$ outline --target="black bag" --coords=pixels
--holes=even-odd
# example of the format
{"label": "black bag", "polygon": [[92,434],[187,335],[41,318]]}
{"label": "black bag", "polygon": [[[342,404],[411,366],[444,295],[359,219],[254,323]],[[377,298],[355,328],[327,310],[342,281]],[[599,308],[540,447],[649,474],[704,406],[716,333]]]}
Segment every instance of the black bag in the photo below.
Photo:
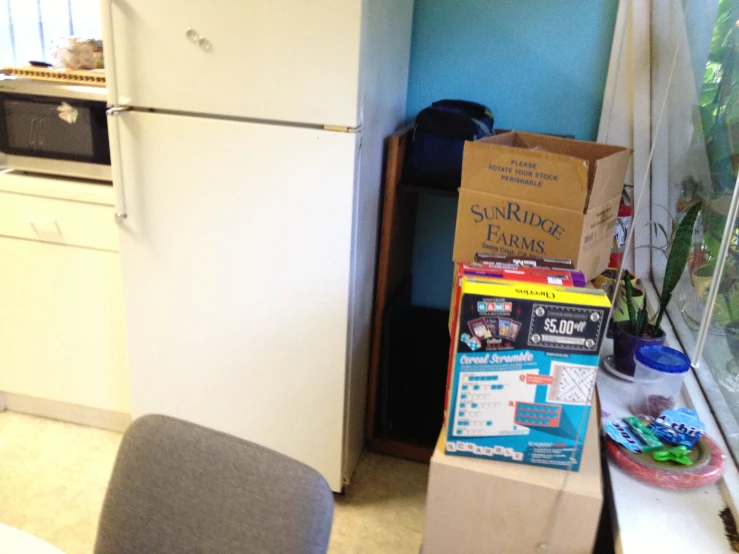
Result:
{"label": "black bag", "polygon": [[480,104],[459,100],[440,100],[420,112],[416,118],[415,125],[405,167],[404,180],[410,184],[454,190],[460,186],[463,150],[465,141],[473,141],[493,134],[494,118],[492,112],[486,107]]}

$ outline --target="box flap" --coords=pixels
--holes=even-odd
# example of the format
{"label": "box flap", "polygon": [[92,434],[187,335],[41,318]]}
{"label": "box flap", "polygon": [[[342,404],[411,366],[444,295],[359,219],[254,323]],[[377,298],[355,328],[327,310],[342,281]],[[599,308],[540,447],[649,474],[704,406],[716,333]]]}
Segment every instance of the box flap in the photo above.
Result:
{"label": "box flap", "polygon": [[623,188],[623,181],[632,152],[626,147],[567,139],[529,133],[519,132],[516,142],[523,144],[529,148],[540,147],[550,151],[570,155],[587,161],[589,166],[590,195],[587,206],[597,206],[620,196]]}
{"label": "box flap", "polygon": [[516,144],[520,144],[525,148],[533,148],[537,147],[542,148],[547,151],[578,158],[585,160],[593,164],[598,160],[612,155],[619,152],[629,151],[626,147],[616,146],[587,141],[582,141],[546,135],[522,132],[514,132],[517,136]]}
{"label": "box flap", "polygon": [[577,266],[579,271],[583,272],[588,280],[592,280],[606,270],[608,266],[610,258],[610,250],[612,242],[612,238],[605,235],[601,235],[593,240],[586,246],[581,249],[579,253]]}
{"label": "box flap", "polygon": [[[550,162],[566,163],[567,157],[586,162],[588,187],[582,207],[599,205],[620,196],[623,188],[623,180],[627,170],[632,151],[624,147],[523,132],[513,131],[482,139],[478,143],[520,149],[516,156],[525,157],[524,150],[530,150],[532,157],[545,159],[545,154],[551,154]],[[562,199],[561,189],[553,188],[551,182],[544,179],[542,189],[529,184],[528,193],[533,190],[534,194],[526,195],[527,189],[515,186],[511,191],[511,183],[518,181],[542,181],[536,178],[536,171],[531,175],[526,175],[526,161],[536,164],[536,160],[523,160],[525,163],[513,165],[510,161],[508,168],[501,164],[500,171],[508,172],[506,182],[508,186],[501,194],[521,199],[534,199],[538,202],[560,207],[577,208],[581,199],[580,192],[573,194],[572,182],[565,183],[568,193],[566,197]],[[493,184],[472,180],[465,185],[464,178],[462,187],[497,193],[501,192],[489,190]],[[565,173],[559,180],[568,179],[565,166],[560,167]],[[546,193],[553,190],[555,198],[550,199]],[[542,166],[536,166],[543,173]]]}
{"label": "box flap", "polygon": [[465,142],[462,173],[462,188],[480,191],[518,200],[531,201],[556,207],[576,210],[582,213],[585,209],[588,192],[588,164],[585,160],[555,152],[529,149],[518,133],[513,132],[482,139],[477,142]]}
{"label": "box flap", "polygon": [[582,236],[580,241],[581,245],[576,265],[578,269],[584,273],[587,279],[593,279],[607,268],[616,225],[618,209],[620,202],[620,196],[599,206],[590,208],[583,218]]}
{"label": "box flap", "polygon": [[621,149],[621,150],[599,160],[595,163],[595,174],[593,178],[593,185],[588,203],[588,206],[597,206],[621,196],[624,185],[624,177],[626,173],[631,156],[631,151],[627,149]]}

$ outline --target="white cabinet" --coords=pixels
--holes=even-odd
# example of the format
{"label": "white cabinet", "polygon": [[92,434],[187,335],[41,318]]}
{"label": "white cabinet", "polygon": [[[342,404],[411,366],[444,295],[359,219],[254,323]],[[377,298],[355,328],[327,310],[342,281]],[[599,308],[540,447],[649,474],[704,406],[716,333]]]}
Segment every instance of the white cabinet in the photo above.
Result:
{"label": "white cabinet", "polygon": [[109,187],[69,181],[8,174],[0,176],[0,392],[81,407],[130,414],[130,396],[124,337],[121,277],[116,226],[113,221],[112,192]]}

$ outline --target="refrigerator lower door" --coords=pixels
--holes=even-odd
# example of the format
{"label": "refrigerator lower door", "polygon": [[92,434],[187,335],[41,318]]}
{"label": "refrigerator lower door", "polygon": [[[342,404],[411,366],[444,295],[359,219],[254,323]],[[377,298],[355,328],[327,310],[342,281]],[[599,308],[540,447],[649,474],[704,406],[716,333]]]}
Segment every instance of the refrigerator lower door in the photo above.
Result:
{"label": "refrigerator lower door", "polygon": [[134,417],[149,413],[168,414],[242,437],[293,457],[319,470],[335,491],[342,487],[342,446],[344,435],[347,331],[354,172],[357,136],[349,133],[133,111],[119,114],[121,157],[113,156],[128,216],[121,224],[121,247],[126,319],[131,375],[131,403]]}

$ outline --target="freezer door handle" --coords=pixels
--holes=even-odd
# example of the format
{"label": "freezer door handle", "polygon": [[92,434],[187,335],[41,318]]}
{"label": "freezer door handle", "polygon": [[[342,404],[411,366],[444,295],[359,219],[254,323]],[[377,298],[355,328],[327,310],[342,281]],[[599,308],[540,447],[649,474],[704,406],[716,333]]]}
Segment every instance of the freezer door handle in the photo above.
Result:
{"label": "freezer door handle", "polygon": [[110,108],[106,111],[111,129],[110,136],[111,163],[114,170],[113,180],[114,198],[115,205],[114,218],[115,223],[120,225],[128,216],[126,208],[126,204],[121,149],[120,116],[124,113],[133,109],[129,106],[116,106]]}
{"label": "freezer door handle", "polygon": [[101,20],[103,27],[103,38],[105,46],[104,53],[104,58],[106,78],[106,85],[108,92],[108,105],[119,105],[121,101],[118,90],[117,83],[116,58],[114,54],[114,29],[113,2],[116,0],[103,0],[100,2],[101,14]]}
{"label": "freezer door handle", "polygon": [[212,49],[212,43],[205,37],[199,34],[196,30],[192,28],[188,28],[185,32],[185,37],[191,42],[196,45],[200,47],[203,51],[208,52]]}

